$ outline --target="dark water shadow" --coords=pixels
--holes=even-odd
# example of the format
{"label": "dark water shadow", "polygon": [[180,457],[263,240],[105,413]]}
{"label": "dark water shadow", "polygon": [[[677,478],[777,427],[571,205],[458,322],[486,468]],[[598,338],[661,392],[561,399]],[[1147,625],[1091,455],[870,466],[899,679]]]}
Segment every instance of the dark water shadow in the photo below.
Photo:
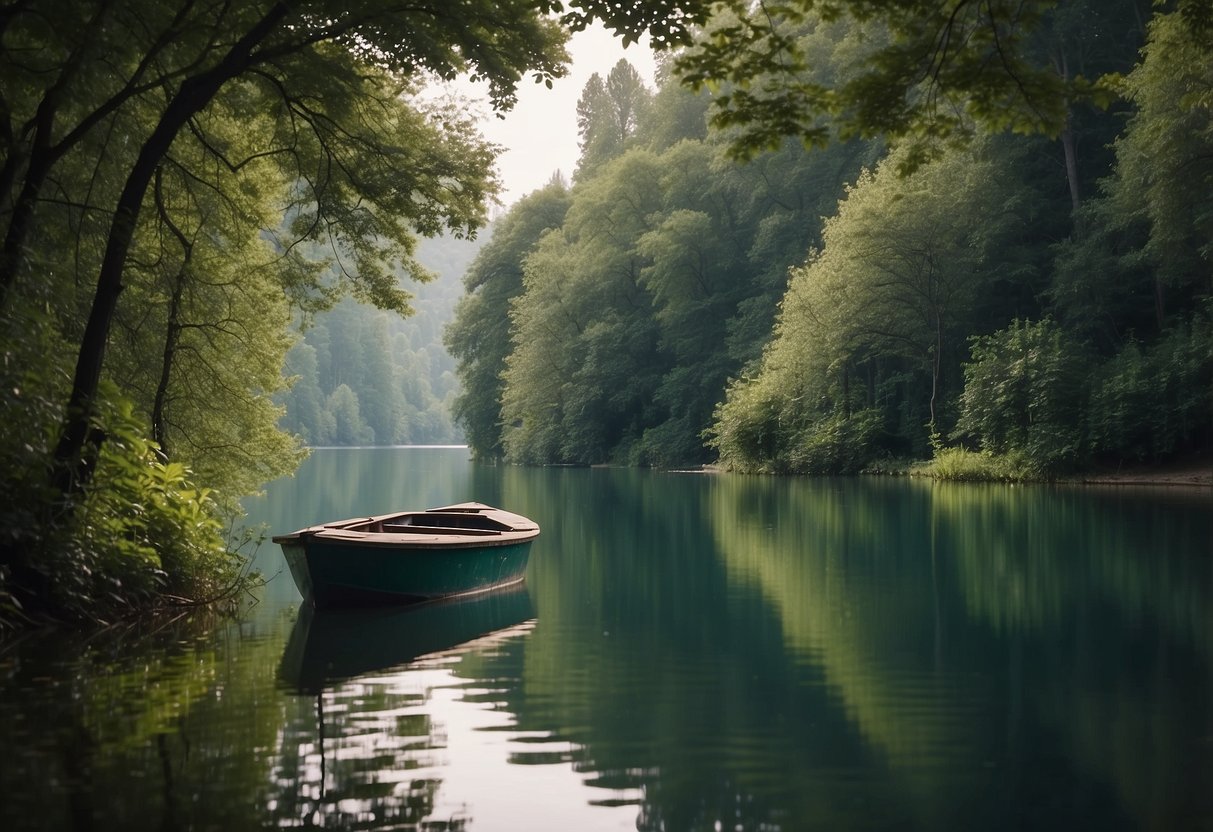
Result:
{"label": "dark water shadow", "polygon": [[314,695],[337,683],[371,673],[406,664],[421,657],[451,651],[494,634],[505,634],[535,618],[535,609],[525,582],[511,587],[466,598],[446,600],[417,605],[346,609],[318,610],[306,603],[302,604],[279,665],[278,680],[290,692]]}

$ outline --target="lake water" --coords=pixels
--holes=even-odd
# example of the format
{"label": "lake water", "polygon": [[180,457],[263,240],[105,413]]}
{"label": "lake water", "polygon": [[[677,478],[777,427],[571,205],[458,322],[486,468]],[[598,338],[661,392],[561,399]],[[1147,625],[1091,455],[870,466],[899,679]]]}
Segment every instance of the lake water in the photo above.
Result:
{"label": "lake water", "polygon": [[256,562],[269,581],[241,621],[181,620],[152,631],[128,629],[78,638],[39,634],[3,646],[0,656],[0,829],[254,829],[275,827],[448,830],[1213,830],[1213,494],[1205,491],[944,485],[915,480],[768,478],[605,469],[530,469],[474,465],[464,449],[316,450],[294,479],[279,481],[248,505],[251,518],[278,533],[325,520],[475,499],[527,515],[541,524],[524,588],[469,602],[350,615],[305,615],[276,545],[264,544]]}

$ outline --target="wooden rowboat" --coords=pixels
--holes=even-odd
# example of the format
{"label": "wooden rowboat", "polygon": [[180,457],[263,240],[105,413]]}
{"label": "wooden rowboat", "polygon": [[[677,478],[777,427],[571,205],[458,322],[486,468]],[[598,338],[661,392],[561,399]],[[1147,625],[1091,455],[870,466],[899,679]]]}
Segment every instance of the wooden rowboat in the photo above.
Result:
{"label": "wooden rowboat", "polygon": [[481,592],[523,581],[531,544],[540,532],[538,525],[525,517],[478,503],[471,502],[425,510],[351,519],[317,525],[271,538],[282,548],[295,583],[303,596],[317,607],[417,602]]}

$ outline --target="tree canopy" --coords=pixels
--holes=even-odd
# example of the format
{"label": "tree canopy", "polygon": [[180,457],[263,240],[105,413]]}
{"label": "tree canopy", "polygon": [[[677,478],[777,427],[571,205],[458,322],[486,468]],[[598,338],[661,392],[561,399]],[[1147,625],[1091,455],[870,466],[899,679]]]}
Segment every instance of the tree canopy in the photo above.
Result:
{"label": "tree canopy", "polygon": [[[416,236],[472,235],[485,223],[488,198],[495,192],[494,153],[464,112],[428,103],[416,95],[428,81],[466,74],[486,82],[494,108],[509,109],[523,80],[549,83],[564,73],[566,35],[596,18],[632,40],[647,32],[660,43],[681,39],[698,18],[675,2],[624,8],[605,2],[434,0],[398,6],[366,1],[271,0],[216,4],[138,0],[14,0],[0,16],[0,314],[3,318],[5,422],[23,426],[5,439],[4,495],[13,505],[6,527],[23,529],[0,547],[1,603],[49,598],[82,564],[57,535],[79,540],[101,481],[111,495],[121,492],[105,465],[175,465],[174,482],[188,480],[187,469],[235,495],[294,465],[297,441],[278,432],[272,395],[279,389],[291,313],[310,315],[346,294],[404,313],[411,299],[398,277],[428,278],[416,255]],[[153,503],[127,493],[95,511],[129,515]],[[146,550],[124,552],[116,534],[115,562],[135,564]],[[73,599],[126,596],[91,587]],[[134,491],[152,484],[137,478],[128,483]],[[356,426],[350,406],[337,407]]]}
{"label": "tree canopy", "polygon": [[[488,443],[469,435],[476,453],[521,462],[682,464],[715,461],[742,470],[839,473],[968,451],[1006,461],[986,470],[996,476],[1049,477],[1074,466],[1127,458],[1159,458],[1208,445],[1211,392],[1206,165],[1208,39],[1198,4],[1180,3],[1170,12],[1136,3],[789,2],[716,4],[709,21],[660,68],[659,87],[626,146],[586,143],[564,222],[513,255],[524,280],[495,326],[510,331],[509,353],[473,373],[462,363],[464,422],[484,412],[470,403],[496,401]],[[600,78],[587,85],[579,112],[583,133],[605,89]]]}

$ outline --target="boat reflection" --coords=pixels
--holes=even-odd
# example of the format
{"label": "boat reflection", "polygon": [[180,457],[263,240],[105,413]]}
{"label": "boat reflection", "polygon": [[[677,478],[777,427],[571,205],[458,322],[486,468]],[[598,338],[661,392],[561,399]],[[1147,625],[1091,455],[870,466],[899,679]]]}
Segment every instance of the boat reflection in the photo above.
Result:
{"label": "boat reflection", "polygon": [[520,628],[528,628],[536,615],[526,584],[522,584],[474,596],[410,606],[317,610],[309,604],[302,604],[279,665],[279,680],[289,689],[302,694],[316,694],[337,683],[412,662],[419,658],[482,645],[486,638],[508,637]]}

